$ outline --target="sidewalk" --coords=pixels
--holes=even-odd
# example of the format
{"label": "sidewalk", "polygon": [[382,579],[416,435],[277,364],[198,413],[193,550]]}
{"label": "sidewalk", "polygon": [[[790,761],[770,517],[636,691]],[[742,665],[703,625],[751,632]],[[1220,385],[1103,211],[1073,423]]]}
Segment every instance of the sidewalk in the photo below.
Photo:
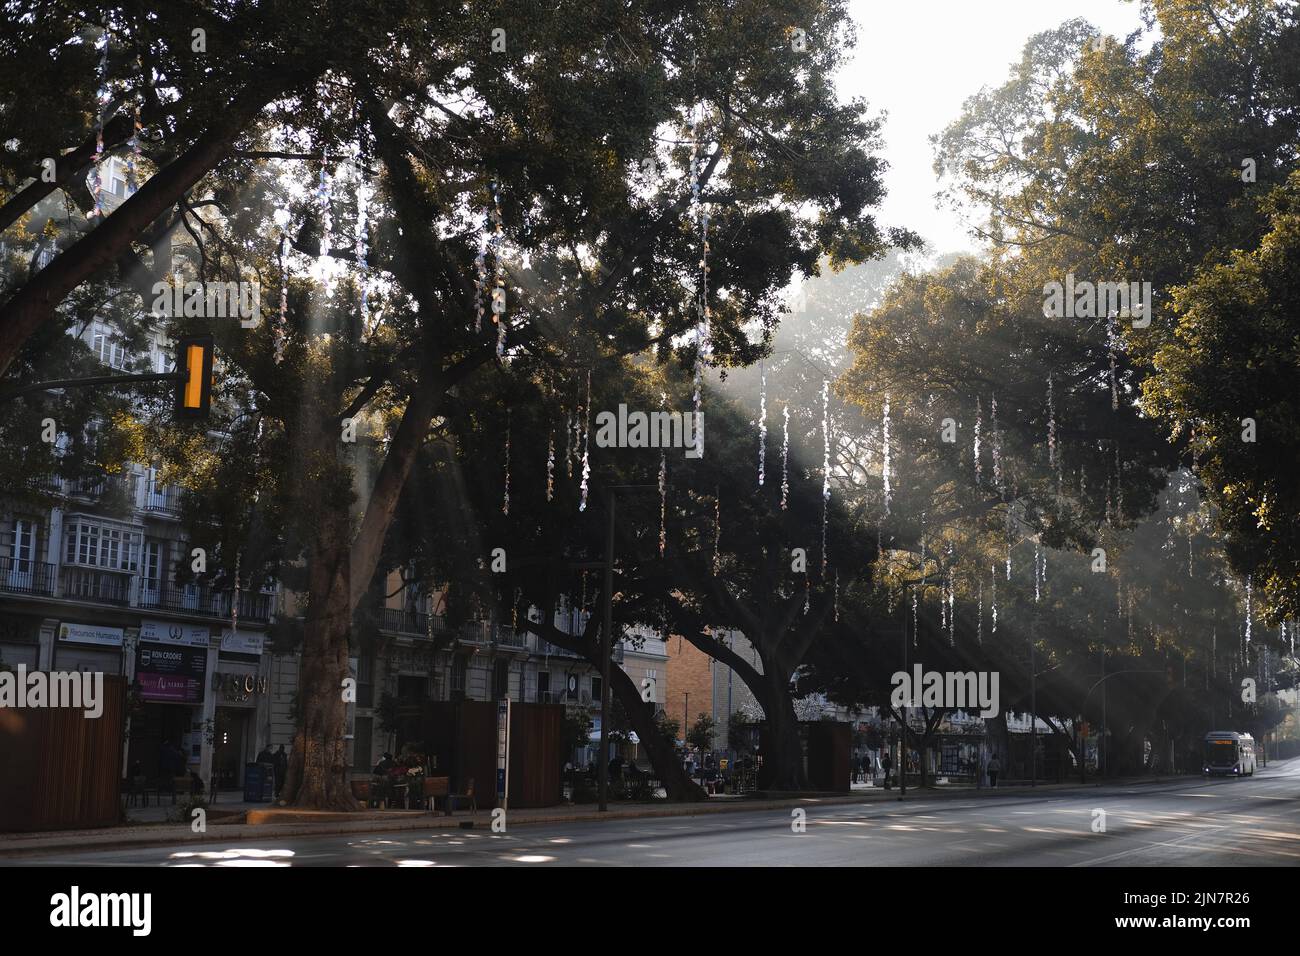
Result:
{"label": "sidewalk", "polygon": [[[25,855],[74,850],[104,849],[234,840],[273,840],[280,837],[340,835],[413,830],[453,831],[466,825],[487,830],[491,824],[491,809],[481,808],[477,814],[461,811],[450,817],[425,811],[377,810],[346,813],[295,810],[219,799],[213,812],[243,811],[226,823],[210,815],[206,833],[193,833],[188,823],[161,823],[172,806],[129,809],[133,822],[112,828],[34,833],[0,833],[0,861],[21,859]],[[850,793],[810,794],[775,797],[712,797],[701,803],[612,804],[606,813],[599,812],[593,803],[508,811],[508,826],[636,818],[691,817],[722,813],[898,801],[899,790],[860,786]],[[949,798],[1000,797],[1078,789],[1077,782],[1007,786],[979,789],[954,785],[922,790],[908,787],[907,803]],[[1106,785],[1164,784],[1201,778],[1197,775],[1111,779]]]}

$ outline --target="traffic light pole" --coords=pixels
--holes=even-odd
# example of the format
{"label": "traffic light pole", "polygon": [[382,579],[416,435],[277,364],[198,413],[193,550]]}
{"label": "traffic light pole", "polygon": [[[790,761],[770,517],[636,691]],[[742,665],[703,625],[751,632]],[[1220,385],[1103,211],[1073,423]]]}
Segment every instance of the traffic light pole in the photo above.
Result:
{"label": "traffic light pole", "polygon": [[31,393],[61,389],[101,386],[113,387],[163,381],[183,381],[186,377],[186,372],[166,372],[164,373],[149,373],[55,380],[31,384],[0,395],[0,402],[8,401]]}

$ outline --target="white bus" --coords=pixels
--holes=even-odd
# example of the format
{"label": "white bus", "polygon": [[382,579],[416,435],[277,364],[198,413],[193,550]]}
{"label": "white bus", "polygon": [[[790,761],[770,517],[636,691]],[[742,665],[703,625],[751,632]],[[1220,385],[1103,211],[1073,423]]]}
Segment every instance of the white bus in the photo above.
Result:
{"label": "white bus", "polygon": [[1253,776],[1256,766],[1254,739],[1248,734],[1241,734],[1234,732],[1209,732],[1204,739],[1203,772],[1206,776],[1217,775],[1240,776]]}

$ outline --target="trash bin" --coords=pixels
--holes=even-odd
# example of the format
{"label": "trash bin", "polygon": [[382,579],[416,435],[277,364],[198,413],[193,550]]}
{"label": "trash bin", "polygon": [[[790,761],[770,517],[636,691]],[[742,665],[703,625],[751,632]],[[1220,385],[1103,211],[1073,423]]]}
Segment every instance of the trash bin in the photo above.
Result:
{"label": "trash bin", "polygon": [[274,798],[274,765],[267,763],[247,763],[245,770],[245,777],[244,800],[251,803],[272,802]]}

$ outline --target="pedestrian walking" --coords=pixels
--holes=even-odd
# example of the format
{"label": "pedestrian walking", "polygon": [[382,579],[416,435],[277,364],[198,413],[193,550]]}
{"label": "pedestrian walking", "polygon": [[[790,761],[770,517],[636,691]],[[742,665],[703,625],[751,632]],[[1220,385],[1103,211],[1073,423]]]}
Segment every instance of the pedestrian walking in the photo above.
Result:
{"label": "pedestrian walking", "polygon": [[892,758],[887,752],[881,759],[881,763],[884,774],[884,789],[891,789],[891,780]]}
{"label": "pedestrian walking", "polygon": [[278,799],[287,777],[288,761],[288,757],[283,742],[274,755],[273,761],[275,782],[275,792]]}
{"label": "pedestrian walking", "polygon": [[1000,762],[995,752],[990,758],[987,765],[987,770],[990,782],[990,787],[997,788],[997,778],[1000,771]]}

